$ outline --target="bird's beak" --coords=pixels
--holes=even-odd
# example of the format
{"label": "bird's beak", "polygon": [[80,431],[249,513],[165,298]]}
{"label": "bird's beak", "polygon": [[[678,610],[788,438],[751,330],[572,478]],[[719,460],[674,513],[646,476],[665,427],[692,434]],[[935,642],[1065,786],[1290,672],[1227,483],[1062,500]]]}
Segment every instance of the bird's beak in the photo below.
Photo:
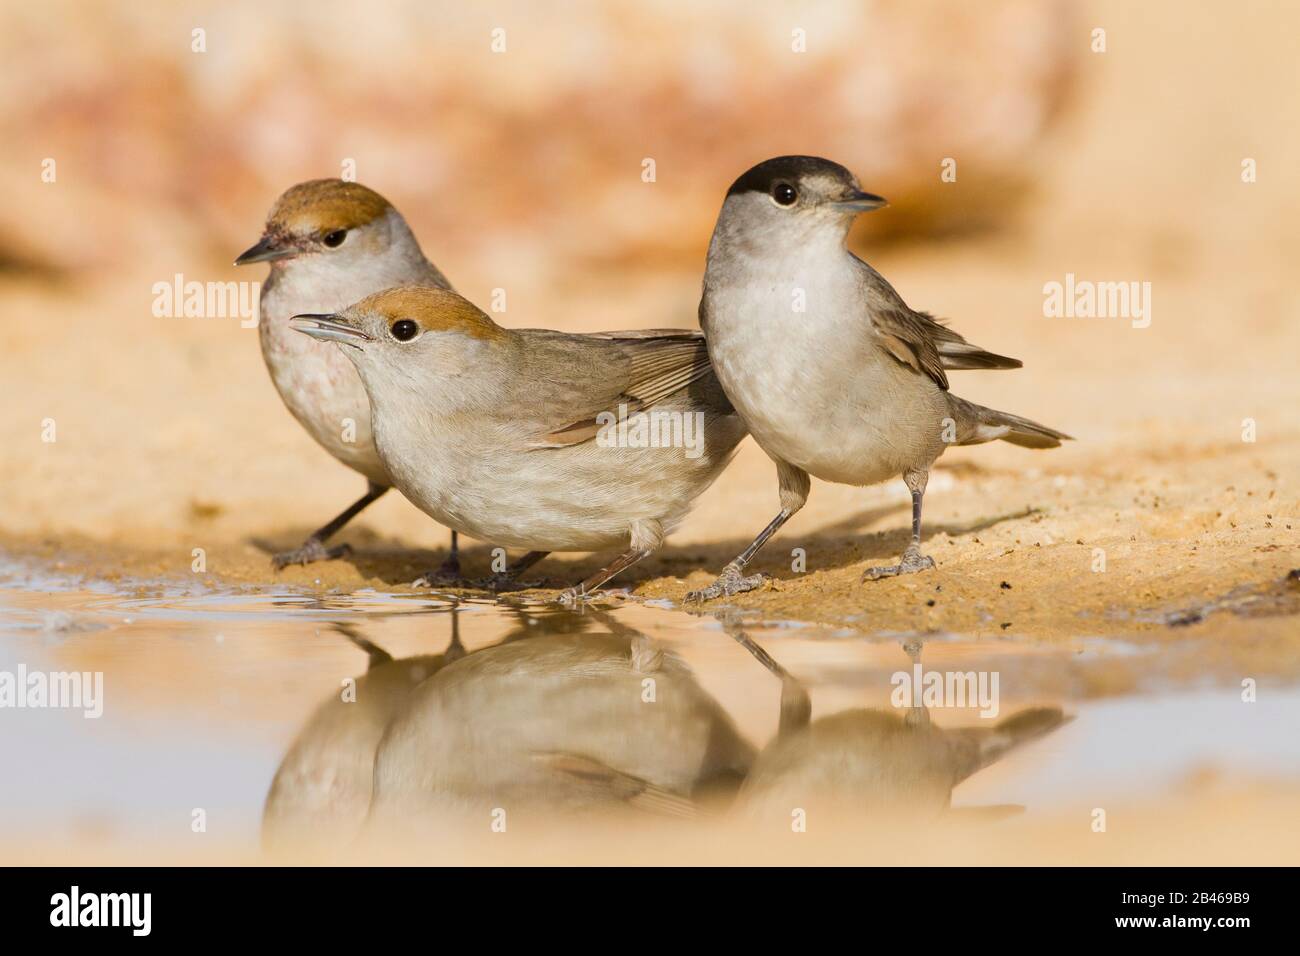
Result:
{"label": "bird's beak", "polygon": [[333,314],[301,314],[291,318],[290,327],[319,340],[337,342],[360,349],[363,342],[371,341],[371,337],[364,332],[348,323],[342,316]]}
{"label": "bird's beak", "polygon": [[838,208],[856,213],[870,211],[887,205],[887,200],[880,196],[855,189],[852,193],[834,203]]}
{"label": "bird's beak", "polygon": [[236,258],[234,265],[243,265],[260,262],[277,260],[295,255],[296,251],[292,247],[280,245],[272,236],[264,236],[259,242],[245,251]]}

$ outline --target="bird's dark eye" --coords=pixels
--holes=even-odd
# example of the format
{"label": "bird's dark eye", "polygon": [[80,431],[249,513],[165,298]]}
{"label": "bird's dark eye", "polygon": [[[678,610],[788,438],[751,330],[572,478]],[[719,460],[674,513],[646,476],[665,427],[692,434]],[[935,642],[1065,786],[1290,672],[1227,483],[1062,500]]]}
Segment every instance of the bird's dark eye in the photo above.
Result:
{"label": "bird's dark eye", "polygon": [[778,183],[773,187],[772,194],[773,198],[779,205],[788,206],[794,204],[798,197],[796,189],[788,183]]}
{"label": "bird's dark eye", "polygon": [[340,246],[346,237],[347,230],[343,229],[339,229],[328,233],[323,237],[323,241],[326,246],[333,248]]}
{"label": "bird's dark eye", "polygon": [[409,341],[415,337],[419,330],[417,323],[412,320],[406,319],[400,319],[392,324],[390,331],[393,337],[401,342]]}

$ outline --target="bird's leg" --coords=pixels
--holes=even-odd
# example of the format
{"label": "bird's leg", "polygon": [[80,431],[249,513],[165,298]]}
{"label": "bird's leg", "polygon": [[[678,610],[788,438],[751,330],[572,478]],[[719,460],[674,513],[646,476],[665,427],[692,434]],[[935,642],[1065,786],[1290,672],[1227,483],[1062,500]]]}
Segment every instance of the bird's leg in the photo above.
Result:
{"label": "bird's leg", "polygon": [[811,702],[809,694],[803,684],[774,659],[765,649],[751,638],[736,621],[729,621],[724,618],[723,626],[749,653],[782,683],[778,736],[788,735],[801,729],[809,724],[811,713]]}
{"label": "bird's leg", "polygon": [[468,588],[473,586],[472,582],[462,577],[459,558],[459,545],[457,532],[452,529],[449,555],[437,569],[425,572],[411,583],[413,588],[454,587]]}
{"label": "bird's leg", "polygon": [[546,557],[551,552],[547,551],[529,551],[504,571],[495,573],[491,577],[476,583],[476,587],[497,592],[511,589],[517,582],[520,575]]}
{"label": "bird's leg", "polygon": [[[919,686],[914,686],[912,690],[912,697],[909,708],[904,717],[904,722],[907,727],[924,729],[930,726],[930,713],[924,704],[922,691]],[[914,670],[921,662],[922,642],[913,638],[904,642],[902,646],[911,661]]]}
{"label": "bird's leg", "polygon": [[922,503],[928,472],[910,473],[904,476],[912,495],[912,538],[899,563],[891,566],[879,566],[867,568],[863,573],[862,580],[874,580],[931,569],[935,566],[934,559],[920,552]]}
{"label": "bird's leg", "polygon": [[699,590],[688,592],[685,601],[699,603],[753,590],[762,586],[767,576],[760,574],[744,576],[743,571],[760,549],[792,515],[802,508],[807,499],[810,483],[807,473],[790,465],[778,462],[778,477],[782,509],[778,514],[744,551],[727,565],[713,584]]}
{"label": "bird's leg", "polygon": [[448,587],[468,589],[499,591],[508,590],[520,574],[547,556],[551,552],[543,551],[532,551],[527,553],[504,571],[498,572],[487,578],[474,580],[463,577],[458,571],[448,572],[447,569],[451,559],[436,571],[427,572],[412,582],[411,586],[415,588],[425,588]]}
{"label": "bird's leg", "polygon": [[278,553],[272,556],[273,566],[278,570],[290,565],[307,564],[317,561],[338,558],[351,552],[351,545],[343,544],[329,548],[325,547],[325,542],[365,508],[384,494],[388,489],[370,482],[365,494],[325,525],[313,532],[299,548],[290,551]]}
{"label": "bird's leg", "polygon": [[449,576],[459,576],[461,572],[459,557],[459,550],[458,533],[452,529],[448,556],[438,570],[438,574]]}
{"label": "bird's leg", "polygon": [[618,574],[647,557],[654,549],[633,547],[616,558],[609,564],[575,586],[567,589],[560,594],[557,600],[562,605],[572,607],[581,604],[585,598]]}
{"label": "bird's leg", "polygon": [[748,576],[743,575],[744,569],[767,541],[791,517],[791,512],[783,509],[742,553],[726,565],[714,583],[702,589],[689,592],[684,599],[688,602],[703,602],[760,588],[767,577],[761,573]]}
{"label": "bird's leg", "polygon": [[443,663],[450,663],[465,656],[466,649],[461,641],[459,630],[459,621],[458,616],[460,611],[459,606],[455,605],[451,609],[451,636],[448,646],[443,653]]}
{"label": "bird's leg", "polygon": [[356,627],[342,623],[333,623],[332,628],[346,637],[368,656],[368,670],[392,662],[393,658],[389,653],[364,637]]}

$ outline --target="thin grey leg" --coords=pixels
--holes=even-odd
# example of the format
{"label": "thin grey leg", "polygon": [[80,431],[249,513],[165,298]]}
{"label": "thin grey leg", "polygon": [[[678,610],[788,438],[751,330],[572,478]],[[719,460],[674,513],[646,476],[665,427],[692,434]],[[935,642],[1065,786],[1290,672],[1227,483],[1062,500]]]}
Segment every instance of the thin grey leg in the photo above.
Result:
{"label": "thin grey leg", "polygon": [[618,574],[642,560],[653,552],[649,548],[638,549],[634,548],[627,551],[617,557],[609,564],[575,586],[562,592],[558,599],[560,605],[575,606],[579,604],[589,595]]}
{"label": "thin grey leg", "polygon": [[330,548],[325,547],[325,542],[368,506],[384,494],[389,488],[369,483],[367,492],[337,516],[311,534],[299,548],[273,555],[272,560],[273,566],[278,570],[291,565],[304,565],[317,561],[338,558],[351,552],[351,545],[343,544]]}

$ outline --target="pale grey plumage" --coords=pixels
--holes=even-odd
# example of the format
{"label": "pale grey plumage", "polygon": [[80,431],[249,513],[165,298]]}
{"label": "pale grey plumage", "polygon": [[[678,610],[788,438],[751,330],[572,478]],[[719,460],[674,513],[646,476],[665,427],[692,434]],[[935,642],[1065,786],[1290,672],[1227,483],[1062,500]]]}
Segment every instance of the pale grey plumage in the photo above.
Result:
{"label": "pale grey plumage", "polygon": [[[372,822],[400,827],[449,825],[460,832],[466,820],[488,821],[495,808],[506,808],[512,826],[533,813],[615,811],[690,816],[694,811],[693,798],[705,790],[735,788],[753,760],[754,751],[719,704],[700,685],[682,659],[638,634],[544,635],[479,651],[444,669],[420,686],[386,729],[375,755]],[[654,702],[645,701],[647,679],[654,685]]]}
{"label": "pale grey plumage", "polygon": [[[919,513],[929,467],[948,444],[971,444],[1000,438],[1030,447],[1052,447],[1068,436],[1029,420],[978,406],[949,394],[946,369],[1019,367],[1020,362],[982,350],[925,313],[911,310],[883,276],[843,247],[849,225],[856,214],[884,201],[861,191],[851,174],[840,165],[813,157],[781,157],[758,165],[737,180],[726,198],[709,249],[699,317],[718,379],[757,442],[778,465],[782,511],[753,545],[726,569],[716,584],[692,596],[704,600],[756,587],[761,579],[739,575],[754,553],[806,500],[809,476],[860,486],[902,475],[914,497],[914,537],[919,544]],[[922,569],[933,564],[913,546],[901,563],[878,574]]]}
{"label": "pale grey plumage", "polygon": [[[443,524],[499,546],[545,551],[628,549],[612,574],[655,549],[725,466],[746,432],[709,368],[705,343],[691,332],[629,337],[576,335],[544,330],[505,330],[460,297],[443,289],[396,289],[366,299],[331,320],[308,317],[299,326],[306,332],[336,339],[359,370],[371,402],[377,449],[396,486],[416,505]],[[665,413],[702,426],[702,448],[610,445],[608,431],[597,434],[597,415],[616,416],[625,412]],[[393,330],[399,321],[415,322],[419,330],[411,341],[398,341]],[[579,590],[599,586],[588,581]]]}
{"label": "pale grey plumage", "polygon": [[[953,787],[1016,749],[1058,729],[1072,719],[1055,707],[1026,708],[996,723],[981,721],[981,725],[947,729],[932,724],[929,711],[919,700],[893,710],[850,709],[811,720],[811,701],[806,687],[740,628],[731,626],[731,635],[782,683],[779,733],[761,750],[737,797],[737,811],[742,815],[786,822],[794,806],[822,822],[837,817],[872,824],[887,824],[903,817],[934,817],[949,809]],[[910,640],[904,647],[915,666],[920,664],[921,643]],[[968,811],[992,816],[1008,808],[988,807]]]}
{"label": "pale grey plumage", "polygon": [[340,847],[355,837],[365,820],[370,804],[375,750],[389,722],[420,683],[464,652],[457,644],[454,652],[395,660],[374,660],[368,672],[356,678],[348,697],[336,687],[302,727],[279,765],[268,792],[263,814],[263,841],[268,847],[309,842]]}
{"label": "pale grey plumage", "polygon": [[[358,183],[326,178],[297,184],[279,197],[269,214],[261,240],[237,259],[237,264],[268,262],[271,270],[261,289],[259,335],[263,357],[275,388],[297,422],[332,456],[367,479],[370,489],[362,499],[309,537],[301,548],[274,556],[277,567],[337,556],[346,548],[325,548],[325,541],[392,484],[373,442],[368,399],[354,368],[333,346],[295,333],[288,324],[293,314],[331,312],[375,292],[398,285],[415,284],[450,288],[446,278],[424,255],[411,229],[397,210],[379,194]],[[448,570],[454,570],[456,546],[454,535]]]}
{"label": "pale grey plumage", "polygon": [[781,734],[761,752],[737,799],[740,814],[789,820],[790,808],[796,805],[824,820],[827,815],[857,816],[866,821],[886,822],[898,816],[936,816],[949,808],[954,786],[1012,751],[1057,729],[1068,720],[1058,708],[1030,708],[990,726],[944,729],[926,721],[909,720],[906,713],[857,708],[821,717],[801,729]]}

